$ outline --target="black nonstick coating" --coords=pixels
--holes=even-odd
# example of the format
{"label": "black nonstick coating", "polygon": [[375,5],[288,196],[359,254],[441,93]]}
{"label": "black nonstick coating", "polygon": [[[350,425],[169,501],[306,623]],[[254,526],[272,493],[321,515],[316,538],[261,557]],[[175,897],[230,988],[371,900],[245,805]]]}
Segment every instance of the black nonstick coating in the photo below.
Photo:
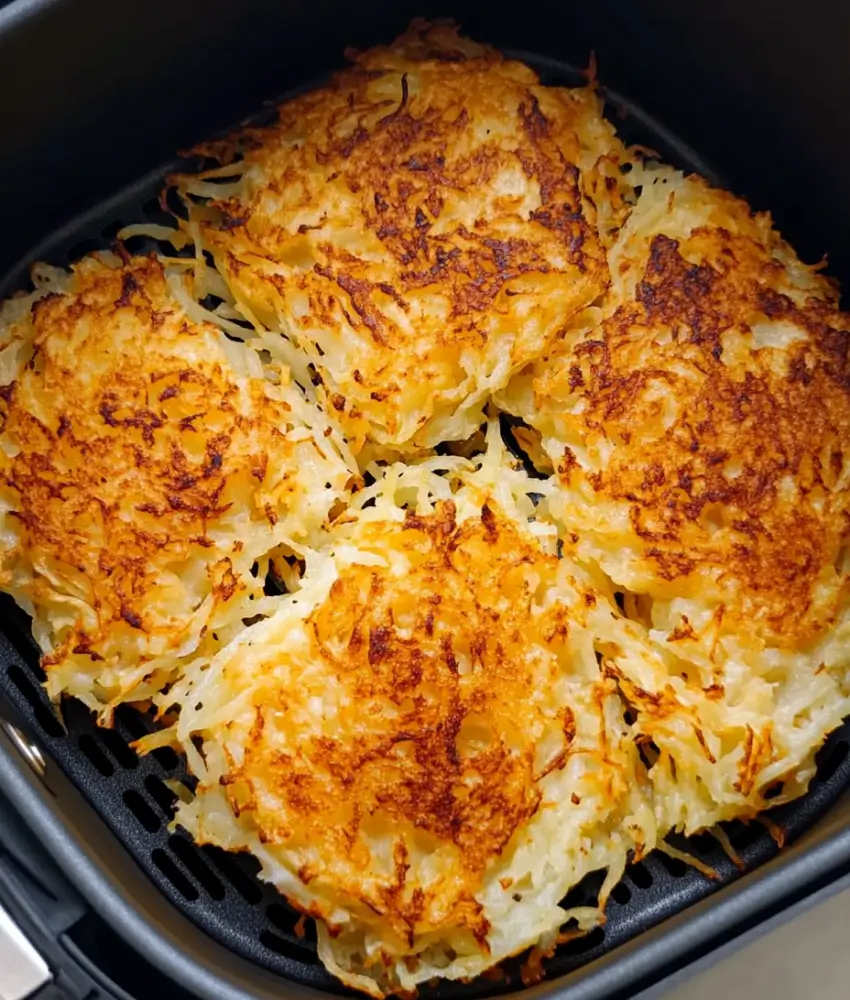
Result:
{"label": "black nonstick coating", "polygon": [[[164,748],[140,760],[127,744],[153,728],[151,718],[125,706],[118,711],[114,730],[100,730],[82,704],[70,700],[64,704],[64,726],[57,720],[40,686],[43,677],[27,619],[7,598],[0,598],[0,700],[9,702],[41,746],[76,785],[146,873],[179,910],[205,932],[238,955],[294,982],[334,993],[348,993],[319,963],[312,926],[300,927],[297,914],[273,888],[256,879],[257,863],[247,855],[230,855],[217,849],[197,848],[184,833],[168,829],[174,801],[173,781],[191,783],[179,756]],[[741,874],[712,837],[704,834],[680,845],[716,871],[720,880],[712,881],[683,863],[658,853],[631,867],[609,900],[606,925],[561,947],[543,966],[547,977],[560,976],[604,954],[700,900]],[[35,257],[64,265],[85,252],[108,247],[122,225],[137,221],[168,222],[157,200],[164,176],[178,165],[170,162],[91,210],[43,242]],[[790,842],[816,821],[834,801],[850,779],[850,727],[847,723],[827,740],[818,757],[818,774],[805,798],[772,812],[771,818]],[[607,111],[625,140],[655,149],[665,161],[722,182],[694,152],[628,101],[607,93]],[[420,990],[421,996],[439,998],[479,998],[513,991],[522,985],[521,958],[505,963],[505,976],[465,984],[446,982]],[[749,870],[777,853],[777,843],[764,824],[728,824],[728,837]],[[525,53],[514,53],[536,69],[546,84],[578,85],[584,82],[578,69]],[[590,875],[568,895],[569,906],[594,900],[603,878]],[[27,260],[7,277],[2,295],[25,285]],[[154,241],[135,239],[129,245],[134,252],[153,248]]]}

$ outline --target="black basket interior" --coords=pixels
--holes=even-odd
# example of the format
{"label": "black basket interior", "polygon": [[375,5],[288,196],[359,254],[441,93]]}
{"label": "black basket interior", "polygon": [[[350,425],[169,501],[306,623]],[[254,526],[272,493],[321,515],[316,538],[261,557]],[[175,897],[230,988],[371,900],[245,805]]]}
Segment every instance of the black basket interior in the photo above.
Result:
{"label": "black basket interior", "polygon": [[[0,596],[0,703],[7,703],[17,720],[76,785],[146,873],[179,910],[208,935],[241,956],[296,983],[335,993],[349,993],[322,966],[317,956],[314,930],[273,888],[257,879],[258,863],[248,856],[195,845],[183,831],[170,829],[176,795],[165,782],[192,784],[182,759],[167,747],[140,759],[128,744],[154,728],[151,717],[126,706],[117,711],[114,730],[100,729],[83,705],[70,699],[63,704],[63,726],[41,688],[43,676],[27,618],[8,598]],[[742,874],[711,836],[704,834],[678,845],[715,870],[719,880],[710,880],[694,868],[658,852],[633,865],[611,895],[605,925],[560,947],[542,966],[548,978],[564,975],[704,898]],[[179,164],[171,163],[97,206],[44,242],[33,256],[63,266],[86,252],[109,247],[121,227],[134,221],[169,222],[157,199],[165,176]],[[806,796],[769,814],[789,843],[822,816],[850,780],[850,722],[831,735],[818,755],[818,774]],[[665,160],[718,182],[718,178],[692,151],[625,99],[607,93],[608,103],[621,135],[658,151]],[[420,993],[436,1000],[485,997],[513,991],[522,985],[521,957],[505,963],[503,977],[425,987]],[[765,862],[780,849],[765,825],[756,822],[727,824],[728,837],[748,870]],[[545,83],[573,86],[584,82],[580,73],[569,66],[517,53],[536,68]],[[594,902],[604,874],[595,872],[569,893],[568,906]],[[173,249],[138,237],[127,245],[133,253],[157,248],[173,254]],[[8,280],[2,295],[26,284],[26,260]]]}

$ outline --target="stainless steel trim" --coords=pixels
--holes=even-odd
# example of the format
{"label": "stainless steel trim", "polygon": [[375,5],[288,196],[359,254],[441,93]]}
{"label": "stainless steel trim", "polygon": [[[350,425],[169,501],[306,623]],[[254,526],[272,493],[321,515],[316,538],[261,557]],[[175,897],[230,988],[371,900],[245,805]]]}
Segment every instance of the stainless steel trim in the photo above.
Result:
{"label": "stainless steel trim", "polygon": [[[46,767],[46,762],[39,748],[28,739],[21,730],[5,719],[0,718],[0,727],[5,731],[16,748],[32,769],[40,778],[44,778]],[[6,1000],[1,995],[0,1000]]]}
{"label": "stainless steel trim", "polygon": [[52,979],[48,966],[4,908],[0,904],[0,1000],[23,1000]]}

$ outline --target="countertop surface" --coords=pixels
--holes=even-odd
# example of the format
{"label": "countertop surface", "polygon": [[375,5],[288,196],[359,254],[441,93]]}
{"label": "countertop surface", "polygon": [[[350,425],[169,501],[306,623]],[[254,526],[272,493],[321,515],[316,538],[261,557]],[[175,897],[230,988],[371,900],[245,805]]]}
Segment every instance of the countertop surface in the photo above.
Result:
{"label": "countertop surface", "polygon": [[658,1000],[810,1000],[847,1000],[850,995],[850,890],[845,890],[771,931],[659,996]]}

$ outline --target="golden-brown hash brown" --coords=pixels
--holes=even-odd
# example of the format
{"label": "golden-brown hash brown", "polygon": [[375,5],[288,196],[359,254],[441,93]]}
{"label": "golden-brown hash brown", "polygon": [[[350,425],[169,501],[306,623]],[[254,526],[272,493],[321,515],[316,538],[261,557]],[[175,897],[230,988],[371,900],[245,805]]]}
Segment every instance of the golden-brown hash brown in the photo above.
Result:
{"label": "golden-brown hash brown", "polygon": [[[202,175],[175,179],[188,198],[192,233],[212,254],[235,299],[252,318],[292,339],[309,357],[321,375],[327,407],[339,417],[356,449],[366,440],[403,452],[468,437],[479,425],[489,392],[504,385],[513,371],[546,352],[553,338],[608,285],[603,240],[622,208],[618,165],[627,153],[601,112],[601,101],[592,87],[570,90],[541,86],[533,70],[490,49],[461,39],[453,27],[415,27],[391,46],[356,55],[353,67],[336,75],[329,85],[281,105],[275,125],[248,130],[224,142],[203,145],[199,151],[228,165],[240,153],[242,161],[211,173],[222,186],[216,187]],[[188,193],[211,199],[202,207]]]}
{"label": "golden-brown hash brown", "polygon": [[506,395],[506,402],[539,430],[564,493],[564,521],[577,536],[578,550],[601,564],[616,582],[632,591],[664,600],[690,597],[720,612],[729,627],[765,629],[775,642],[791,646],[811,641],[833,622],[847,595],[846,539],[850,477],[850,370],[847,356],[848,318],[835,308],[833,285],[800,265],[764,219],[731,196],[669,172],[649,183],[610,257],[617,273],[596,325],[564,339],[550,357],[530,369]]}
{"label": "golden-brown hash brown", "polygon": [[289,390],[266,381],[254,356],[210,325],[192,323],[175,300],[161,264],[153,257],[106,263],[95,257],[83,261],[51,291],[32,302],[11,300],[0,343],[6,371],[0,395],[0,584],[33,612],[52,696],[66,690],[105,712],[120,700],[149,696],[213,630],[241,623],[264,584],[250,574],[251,566],[289,535],[306,540],[320,530],[328,510],[345,486],[347,471],[328,445],[324,454],[306,431]]}
{"label": "golden-brown hash brown", "polygon": [[[365,904],[385,914],[398,935],[408,938],[416,928],[460,920],[481,936],[488,930],[473,896],[482,874],[541,803],[540,780],[565,762],[576,732],[573,712],[565,707],[551,713],[533,701],[529,692],[557,685],[560,668],[553,656],[548,674],[534,678],[527,658],[529,609],[534,597],[533,574],[556,569],[553,557],[536,557],[514,530],[486,505],[479,520],[458,526],[449,500],[432,517],[407,517],[398,544],[413,566],[399,583],[383,567],[353,566],[333,583],[327,602],[315,611],[308,625],[315,637],[314,654],[322,664],[312,684],[306,661],[287,686],[259,708],[256,730],[240,766],[228,775],[228,794],[237,812],[252,809],[265,843],[286,843],[295,838],[316,850],[317,866],[298,872],[305,884],[320,876],[329,858],[342,867],[346,858],[357,873],[350,892],[361,896],[360,869],[369,862],[368,825],[382,824],[396,832],[395,867],[366,895]],[[414,829],[422,832],[423,844],[449,850],[451,875],[440,893],[414,893],[397,869],[410,863],[402,832]],[[332,675],[339,707],[320,735],[300,739],[289,729],[298,714],[308,734],[309,702],[327,682],[326,670]],[[555,606],[542,625],[542,644],[557,650],[567,632],[567,608]],[[365,545],[380,552],[383,533],[400,531],[394,525],[376,525]],[[497,563],[489,555],[497,544],[509,557]],[[285,714],[287,734],[276,732],[275,722]],[[548,731],[548,745],[538,740]]]}
{"label": "golden-brown hash brown", "polygon": [[[376,994],[413,986],[437,974],[454,978],[472,975],[534,943],[551,942],[570,915],[557,904],[584,872],[610,866],[614,885],[629,851],[652,849],[655,830],[641,760],[627,734],[614,682],[602,676],[594,648],[595,629],[611,627],[612,608],[589,584],[489,498],[477,508],[467,492],[435,504],[432,510],[395,519],[391,491],[380,495],[374,520],[367,508],[334,527],[326,565],[307,570],[298,594],[282,598],[277,615],[257,627],[244,644],[165,697],[182,705],[178,730],[184,743],[203,735],[204,769],[195,799],[178,817],[198,840],[259,851],[265,873],[296,905],[324,921],[323,958],[343,981]],[[398,486],[412,492],[416,470],[409,469]],[[209,729],[206,719],[225,716],[233,722]]]}

